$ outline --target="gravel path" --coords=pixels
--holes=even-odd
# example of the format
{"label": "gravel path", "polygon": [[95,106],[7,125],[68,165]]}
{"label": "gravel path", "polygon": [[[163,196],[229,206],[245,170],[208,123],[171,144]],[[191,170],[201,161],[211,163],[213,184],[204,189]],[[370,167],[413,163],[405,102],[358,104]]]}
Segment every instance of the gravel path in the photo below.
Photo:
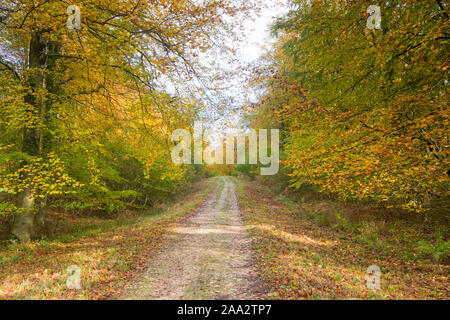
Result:
{"label": "gravel path", "polygon": [[167,244],[160,253],[150,260],[146,271],[127,285],[120,299],[159,299],[163,300],[182,299],[254,299],[262,296],[263,287],[254,270],[253,266],[255,261],[252,255],[250,239],[243,224],[237,202],[234,183],[228,178],[224,177],[218,179],[217,188],[195,215],[181,222],[169,231]]}

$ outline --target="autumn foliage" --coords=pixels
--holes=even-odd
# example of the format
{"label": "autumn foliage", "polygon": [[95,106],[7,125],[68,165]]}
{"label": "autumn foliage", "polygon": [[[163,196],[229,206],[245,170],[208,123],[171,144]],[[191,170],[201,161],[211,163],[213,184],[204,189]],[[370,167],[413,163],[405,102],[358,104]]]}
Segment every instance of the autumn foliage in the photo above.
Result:
{"label": "autumn foliage", "polygon": [[432,202],[448,198],[449,176],[449,114],[448,110],[449,78],[448,52],[449,30],[448,8],[440,1],[388,1],[380,3],[382,19],[381,29],[369,30],[365,24],[368,18],[366,1],[291,1],[291,10],[274,24],[273,31],[278,37],[276,50],[267,55],[265,65],[255,82],[266,90],[253,113],[254,126],[269,121],[283,130],[285,159],[285,169],[290,175],[293,188],[298,188],[304,185],[314,185],[323,192],[336,194],[345,199],[358,199],[418,211],[427,210]]}
{"label": "autumn foliage", "polygon": [[27,241],[32,237],[34,221],[51,206],[75,213],[88,212],[114,213],[127,208],[140,208],[168,198],[187,186],[196,173],[194,167],[176,166],[170,161],[171,133],[175,128],[189,128],[204,105],[192,92],[196,91],[194,78],[204,82],[205,67],[199,62],[198,56],[209,49],[225,35],[232,37],[228,20],[236,14],[244,14],[249,7],[249,2],[208,0],[195,2],[180,0],[144,1],[78,1],[81,14],[81,29],[69,30],[66,25],[68,18],[67,3],[60,1],[2,1],[0,8],[0,202],[0,214],[16,214],[12,233],[21,240]]}

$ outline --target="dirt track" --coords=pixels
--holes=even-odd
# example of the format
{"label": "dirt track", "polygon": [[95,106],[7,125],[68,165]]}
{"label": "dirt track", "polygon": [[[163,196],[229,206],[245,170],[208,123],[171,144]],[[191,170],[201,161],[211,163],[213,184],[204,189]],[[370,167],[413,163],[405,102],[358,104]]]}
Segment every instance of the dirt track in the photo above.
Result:
{"label": "dirt track", "polygon": [[237,202],[234,183],[227,178],[218,179],[218,185],[206,202],[195,215],[181,222],[169,231],[167,243],[160,253],[150,260],[146,271],[132,282],[127,285],[120,299],[160,299],[164,300],[175,299],[253,299],[261,297],[261,284],[254,270],[254,259],[252,255],[250,239],[243,225]]}

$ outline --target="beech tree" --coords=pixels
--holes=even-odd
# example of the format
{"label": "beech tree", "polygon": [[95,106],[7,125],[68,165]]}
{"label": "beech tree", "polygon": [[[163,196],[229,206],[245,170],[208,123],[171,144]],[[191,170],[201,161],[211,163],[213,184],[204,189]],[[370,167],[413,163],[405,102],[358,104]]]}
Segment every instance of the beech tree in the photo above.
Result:
{"label": "beech tree", "polygon": [[449,23],[447,5],[440,1],[380,1],[381,29],[368,28],[368,3],[364,1],[291,1],[292,9],[274,25],[274,31],[278,36],[277,49],[269,56],[272,60],[263,79],[267,90],[254,113],[256,122],[272,118],[284,128],[286,158],[284,162],[290,172],[293,187],[298,188],[305,184],[313,184],[323,191],[337,194],[344,198],[368,200],[416,211],[424,210],[430,201],[448,196],[449,175],[448,138],[448,84],[449,72],[448,59]]}
{"label": "beech tree", "polygon": [[[7,1],[0,4],[0,50],[2,125],[8,135],[2,138],[0,148],[9,152],[2,164],[3,174],[2,191],[17,193],[19,201],[12,233],[21,241],[30,241],[35,221],[44,221],[47,195],[73,192],[74,186],[82,186],[67,174],[64,179],[53,175],[52,170],[43,170],[49,163],[49,156],[56,152],[61,156],[71,154],[96,150],[97,156],[89,155],[85,161],[91,172],[90,186],[97,185],[99,191],[106,186],[95,180],[96,162],[100,161],[101,142],[91,138],[114,132],[115,139],[128,138],[130,132],[135,132],[133,155],[140,163],[147,179],[158,161],[159,172],[152,171],[160,183],[180,179],[180,170],[160,158],[169,152],[154,153],[155,149],[166,144],[169,128],[174,125],[186,124],[193,119],[198,101],[190,101],[178,97],[172,98],[164,92],[164,85],[158,82],[162,75],[186,81],[198,75],[197,60],[198,53],[209,49],[215,40],[229,33],[229,26],[226,19],[249,9],[249,2],[208,0],[198,1],[174,0],[147,1],[137,0],[113,2],[84,0],[77,3],[47,0],[33,1]],[[112,184],[120,182],[116,172],[108,174]],[[128,150],[130,146],[121,140],[121,145]],[[76,27],[78,16],[78,7],[80,27]],[[67,152],[67,146],[74,148]],[[16,153],[15,160],[10,157]]]}

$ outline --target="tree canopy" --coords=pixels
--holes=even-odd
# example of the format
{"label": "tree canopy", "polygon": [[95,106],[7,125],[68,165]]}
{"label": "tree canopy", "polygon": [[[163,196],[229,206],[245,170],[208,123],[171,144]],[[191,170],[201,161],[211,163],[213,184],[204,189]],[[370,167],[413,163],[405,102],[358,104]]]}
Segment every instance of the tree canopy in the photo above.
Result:
{"label": "tree canopy", "polygon": [[[194,78],[203,80],[205,66],[199,63],[198,55],[212,48],[215,43],[226,36],[231,37],[230,17],[248,12],[249,2],[208,0],[198,1],[177,0],[149,1],[78,1],[81,26],[72,30],[67,27],[67,21],[74,12],[66,1],[37,1],[3,1],[0,7],[0,131],[0,188],[2,197],[8,200],[4,207],[17,213],[12,233],[21,240],[29,240],[32,235],[34,222],[48,205],[59,206],[75,212],[86,209],[112,212],[129,207],[137,207],[155,202],[175,193],[192,179],[194,169],[175,165],[170,161],[171,133],[175,128],[189,127],[198,116],[203,102],[188,94],[166,90],[169,82],[188,83]],[[15,194],[20,198],[16,209],[13,205]]]}
{"label": "tree canopy", "polygon": [[284,163],[291,176],[292,186],[297,188],[305,184],[317,185],[321,191],[337,194],[346,199],[362,199],[418,211],[424,210],[430,201],[448,196],[449,178],[448,109],[449,71],[448,67],[449,25],[447,6],[439,1],[383,1],[379,3],[382,20],[380,30],[367,28],[367,1],[291,1],[291,10],[274,24],[273,31],[278,37],[276,49],[267,55],[264,69],[256,80],[265,90],[254,112],[254,126],[268,121],[283,128],[285,159]]}

